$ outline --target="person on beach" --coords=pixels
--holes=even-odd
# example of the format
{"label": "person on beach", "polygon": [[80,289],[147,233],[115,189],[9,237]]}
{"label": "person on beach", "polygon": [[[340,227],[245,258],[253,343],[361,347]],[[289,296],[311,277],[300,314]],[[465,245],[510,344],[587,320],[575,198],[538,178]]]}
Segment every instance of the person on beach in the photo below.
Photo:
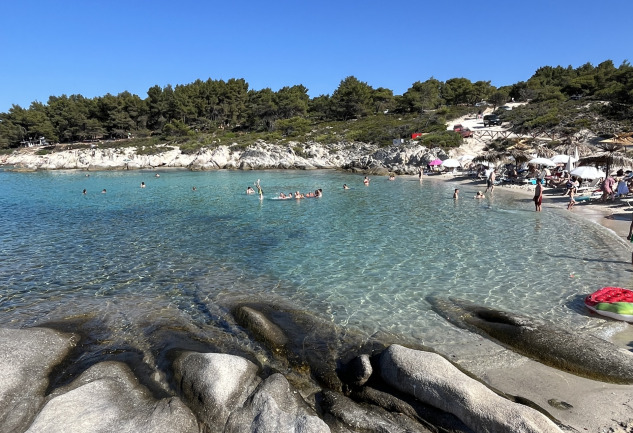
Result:
{"label": "person on beach", "polygon": [[454,191],[453,198],[454,199],[458,199],[459,191],[460,190],[456,188]]}
{"label": "person on beach", "polygon": [[420,166],[418,177],[419,175],[419,179],[421,182],[423,175],[423,170]]}
{"label": "person on beach", "polygon": [[567,210],[569,210],[577,203],[574,198],[576,191],[577,191],[575,186],[573,186],[570,190],[569,194],[570,198],[570,200],[567,207]]}
{"label": "person on beach", "polygon": [[542,201],[543,187],[541,181],[541,179],[537,179],[537,182],[535,190],[535,195],[533,199],[535,203],[535,211],[540,212],[541,210]]}
{"label": "person on beach", "polygon": [[370,180],[366,175],[363,181],[364,185],[367,186],[369,185],[370,181]]}
{"label": "person on beach", "polygon": [[345,190],[349,190],[349,188],[345,183],[343,186],[344,191]]}
{"label": "person on beach", "polygon": [[492,194],[492,192],[494,188],[495,176],[496,176],[495,171],[496,170],[492,169],[488,177],[487,181],[487,185],[486,194],[489,190]]}
{"label": "person on beach", "polygon": [[107,192],[106,189],[103,189],[102,192],[102,194],[105,194]]}
{"label": "person on beach", "polygon": [[146,188],[144,187],[146,186],[144,182],[141,182],[141,183],[140,187],[142,188]]}
{"label": "person on beach", "polygon": [[85,190],[84,188],[82,193],[85,195],[87,192],[86,188]]}
{"label": "person on beach", "polygon": [[259,195],[260,200],[264,199],[263,198],[263,190],[260,185],[260,179],[258,179],[256,183],[256,187]]}
{"label": "person on beach", "polygon": [[389,177],[389,181],[391,181],[395,180],[395,175],[392,173],[390,173]]}
{"label": "person on beach", "polygon": [[476,195],[473,197],[476,199],[480,199],[485,198],[485,195],[480,191],[478,191]]}
{"label": "person on beach", "polygon": [[246,190],[246,194],[253,194],[255,193],[254,189],[250,186],[248,186]]}
{"label": "person on beach", "polygon": [[197,189],[194,185],[192,188],[192,191],[196,191]]}

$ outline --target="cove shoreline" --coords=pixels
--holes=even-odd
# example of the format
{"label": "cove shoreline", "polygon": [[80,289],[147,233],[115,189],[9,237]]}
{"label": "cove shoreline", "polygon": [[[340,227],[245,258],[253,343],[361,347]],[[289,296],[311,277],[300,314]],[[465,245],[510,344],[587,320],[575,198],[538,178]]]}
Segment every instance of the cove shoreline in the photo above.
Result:
{"label": "cove shoreline", "polygon": [[[440,353],[470,372],[492,387],[508,394],[528,399],[546,407],[552,399],[569,403],[573,408],[552,412],[564,423],[579,429],[582,427],[590,431],[602,431],[608,420],[626,420],[631,407],[626,397],[632,390],[631,386],[606,384],[576,377],[550,368],[516,354],[484,338],[480,338],[473,344],[461,347],[456,345],[437,348]],[[625,237],[629,222],[622,218],[610,219],[606,216],[625,214],[611,211],[607,208],[594,208],[589,205],[575,207],[571,212],[605,226],[619,236]],[[480,186],[481,182],[467,178],[457,178],[442,176],[427,176],[422,181],[449,181],[468,189],[467,185]],[[514,194],[520,200],[530,200],[533,192],[528,189],[499,187],[493,193]],[[546,195],[544,203],[544,211],[552,207],[565,205],[567,198]],[[462,200],[473,200],[465,191]],[[614,228],[603,223],[613,222]],[[416,176],[409,176],[413,179],[417,180]]]}

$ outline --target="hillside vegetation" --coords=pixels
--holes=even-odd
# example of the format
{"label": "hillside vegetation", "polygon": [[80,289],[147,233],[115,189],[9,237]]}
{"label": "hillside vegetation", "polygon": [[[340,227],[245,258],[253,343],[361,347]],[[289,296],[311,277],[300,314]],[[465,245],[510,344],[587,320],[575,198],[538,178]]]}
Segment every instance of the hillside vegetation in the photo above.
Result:
{"label": "hillside vegetation", "polygon": [[28,109],[15,105],[6,113],[0,113],[0,150],[8,151],[29,143],[59,143],[71,148],[89,146],[92,141],[100,141],[99,146],[135,146],[147,153],[155,151],[158,143],[178,145],[182,152],[194,152],[201,148],[223,144],[245,147],[259,139],[272,143],[293,143],[299,152],[302,144],[307,142],[334,143],[358,141],[389,146],[394,138],[405,138],[416,132],[427,133],[419,139],[428,147],[453,147],[461,144],[462,136],[446,130],[446,121],[476,111],[475,103],[485,100],[495,108],[511,100],[531,102],[515,110],[498,112],[515,132],[526,133],[551,130],[568,136],[584,129],[604,138],[633,129],[633,66],[626,62],[616,68],[610,60],[595,66],[587,64],[578,68],[545,66],[537,70],[528,81],[498,88],[485,81],[472,82],[465,78],[455,78],[442,82],[433,78],[415,83],[402,95],[394,95],[390,89],[376,89],[352,76],[343,79],[333,94],[309,98],[307,89],[300,84],[275,91],[270,89],[254,90],[242,79],[196,81],[191,84],[149,88],[145,100],[128,92],[89,99],[79,95],[50,96],[47,103],[33,102]]}

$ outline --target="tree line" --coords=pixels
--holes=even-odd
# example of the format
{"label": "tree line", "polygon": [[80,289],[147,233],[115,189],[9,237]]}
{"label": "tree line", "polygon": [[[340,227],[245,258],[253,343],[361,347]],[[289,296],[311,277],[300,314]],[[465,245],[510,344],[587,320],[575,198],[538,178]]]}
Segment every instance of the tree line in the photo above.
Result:
{"label": "tree line", "polygon": [[91,98],[75,95],[50,96],[47,103],[33,102],[28,109],[15,105],[6,113],[0,113],[0,148],[9,148],[44,137],[49,142],[65,143],[106,138],[112,139],[157,134],[168,136],[184,136],[213,131],[219,129],[247,132],[278,131],[284,136],[307,130],[316,122],[357,119],[380,114],[424,113],[444,106],[469,105],[485,100],[498,107],[511,99],[518,101],[560,101],[579,97],[602,100],[629,106],[633,105],[633,67],[626,61],[616,68],[612,61],[608,60],[595,67],[588,63],[577,68],[544,66],[538,69],[530,79],[512,85],[497,88],[488,81],[471,82],[468,78],[453,78],[443,82],[434,78],[416,82],[402,95],[394,95],[392,89],[375,88],[351,75],[343,80],[332,94],[310,98],[306,86],[297,85],[274,91],[269,88],[252,90],[244,79],[214,80],[197,80],[190,84],[160,87],[156,85],[148,89],[146,99],[127,92]]}

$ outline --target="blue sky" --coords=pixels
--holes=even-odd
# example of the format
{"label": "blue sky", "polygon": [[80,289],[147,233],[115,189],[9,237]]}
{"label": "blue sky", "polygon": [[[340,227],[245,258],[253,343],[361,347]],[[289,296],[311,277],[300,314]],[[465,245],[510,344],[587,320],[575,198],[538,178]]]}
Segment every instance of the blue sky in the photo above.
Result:
{"label": "blue sky", "polygon": [[633,0],[470,1],[428,2],[419,0],[313,1],[173,1],[157,0],[65,1],[24,0],[3,2],[0,12],[0,112],[6,112],[14,103],[26,108],[34,101],[46,102],[49,96],[80,94],[89,98],[128,91],[144,98],[149,87],[190,83],[194,80],[244,78],[254,90],[268,87],[274,90],[303,83],[311,97],[333,93],[344,78],[352,75],[374,87],[386,87],[401,95],[415,82],[434,77],[442,81],[457,77],[489,81],[497,87],[527,80],[540,66],[578,66],[612,60],[617,67],[625,60],[633,62],[633,33],[629,19],[633,14]]}

